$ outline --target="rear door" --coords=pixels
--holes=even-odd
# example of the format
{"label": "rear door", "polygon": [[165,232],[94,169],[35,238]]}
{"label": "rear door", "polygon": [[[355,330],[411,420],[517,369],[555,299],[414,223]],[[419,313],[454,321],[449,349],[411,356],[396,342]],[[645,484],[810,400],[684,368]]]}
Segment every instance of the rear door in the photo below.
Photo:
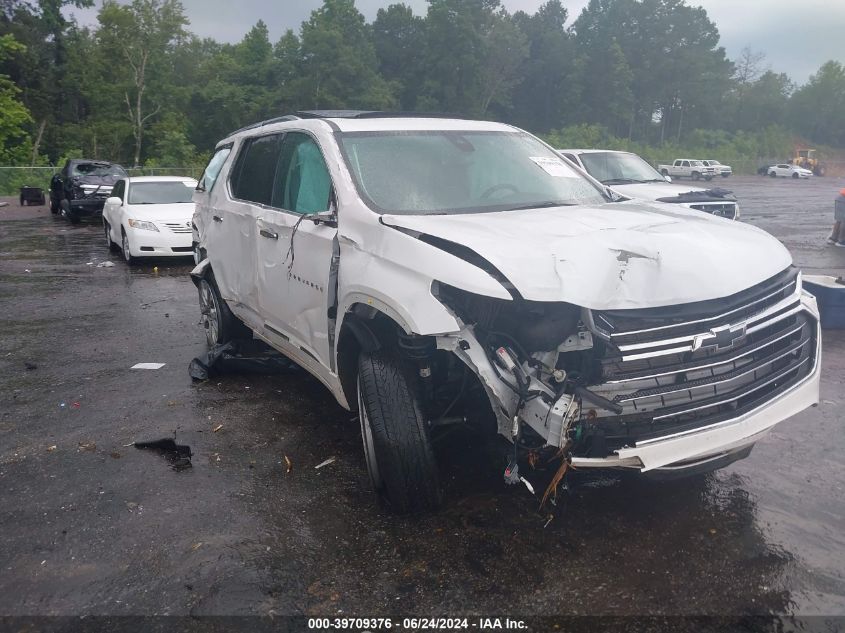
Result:
{"label": "rear door", "polygon": [[252,326],[258,325],[256,313],[259,309],[255,271],[255,221],[269,203],[273,186],[275,165],[281,139],[280,133],[248,138],[241,144],[229,174],[229,196],[218,183],[210,199],[210,220],[205,228],[208,257],[222,296],[238,316]]}
{"label": "rear door", "polygon": [[212,200],[221,197],[225,199],[226,184],[222,184],[216,191],[215,185],[232,150],[232,143],[217,148],[205,169],[197,184],[193,198],[195,209],[192,220],[192,239],[195,250],[195,262],[198,263],[205,258],[207,233],[207,229],[212,222]]}
{"label": "rear door", "polygon": [[320,147],[310,134],[296,131],[287,133],[282,142],[275,170],[275,179],[270,207],[263,209],[256,221],[257,286],[262,318],[269,338],[280,338],[298,347],[325,368],[332,366],[329,332],[328,304],[330,293],[329,281],[336,228],[322,224],[316,224],[308,218],[317,213],[329,210],[332,187],[330,176]]}

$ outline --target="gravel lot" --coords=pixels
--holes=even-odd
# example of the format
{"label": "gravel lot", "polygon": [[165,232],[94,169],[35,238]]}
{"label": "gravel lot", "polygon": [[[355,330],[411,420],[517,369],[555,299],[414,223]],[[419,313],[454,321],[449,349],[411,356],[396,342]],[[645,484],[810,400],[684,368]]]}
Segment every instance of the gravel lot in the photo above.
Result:
{"label": "gravel lot", "polygon": [[[98,221],[71,227],[42,207],[20,208],[10,197],[0,215],[0,615],[488,615],[590,614],[594,615],[761,614],[845,616],[845,415],[845,331],[825,331],[821,405],[779,425],[746,459],[712,475],[684,482],[662,483],[613,478],[579,482],[559,515],[549,525],[523,487],[505,487],[495,449],[457,434],[438,448],[447,487],[447,505],[438,515],[406,520],[382,513],[370,491],[360,445],[359,427],[317,382],[302,372],[263,377],[229,376],[193,385],[186,366],[205,347],[188,262],[158,262],[130,269],[106,249]],[[831,224],[833,199],[844,183],[834,178],[800,181],[739,177],[718,184],[734,189],[741,201],[743,218],[781,238],[807,273],[845,274],[845,250],[823,245]],[[193,468],[177,471],[161,455],[127,446],[134,441],[173,437],[193,450]],[[165,362],[159,371],[129,370],[137,362]],[[314,467],[332,456],[337,460],[319,470]]]}

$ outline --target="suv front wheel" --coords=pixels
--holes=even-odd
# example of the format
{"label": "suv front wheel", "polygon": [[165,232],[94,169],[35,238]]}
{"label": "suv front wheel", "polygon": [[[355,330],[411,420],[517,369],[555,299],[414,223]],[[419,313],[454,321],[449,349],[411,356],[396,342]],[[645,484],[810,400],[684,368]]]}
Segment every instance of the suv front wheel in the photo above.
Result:
{"label": "suv front wheel", "polygon": [[396,354],[382,349],[360,355],[357,389],[359,414],[366,462],[372,484],[393,511],[400,514],[417,513],[434,510],[440,505],[441,497],[437,467],[428,430],[415,395],[400,360]]}

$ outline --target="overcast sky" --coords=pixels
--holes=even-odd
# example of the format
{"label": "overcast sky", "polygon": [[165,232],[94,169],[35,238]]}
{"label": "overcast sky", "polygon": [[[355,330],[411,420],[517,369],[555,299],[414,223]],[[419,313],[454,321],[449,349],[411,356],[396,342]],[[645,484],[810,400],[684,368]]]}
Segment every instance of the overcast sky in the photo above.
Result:
{"label": "overcast sky", "polygon": [[[703,6],[718,28],[729,57],[735,59],[745,46],[766,54],[766,65],[776,72],[785,72],[798,84],[804,83],[823,62],[832,59],[845,63],[845,2],[840,0],[688,0],[688,4]],[[182,0],[191,23],[190,30],[200,36],[227,42],[237,42],[260,18],[268,25],[272,40],[277,39],[288,27],[298,31],[301,23],[308,18],[310,12],[321,4],[320,0]],[[397,0],[357,0],[356,4],[369,21],[373,20],[378,9]],[[511,12],[522,10],[533,13],[545,0],[502,0],[503,5]],[[588,0],[562,0],[568,10],[571,24]],[[96,24],[96,9],[74,11],[80,24]],[[426,0],[404,0],[419,14],[425,14],[427,4]]]}

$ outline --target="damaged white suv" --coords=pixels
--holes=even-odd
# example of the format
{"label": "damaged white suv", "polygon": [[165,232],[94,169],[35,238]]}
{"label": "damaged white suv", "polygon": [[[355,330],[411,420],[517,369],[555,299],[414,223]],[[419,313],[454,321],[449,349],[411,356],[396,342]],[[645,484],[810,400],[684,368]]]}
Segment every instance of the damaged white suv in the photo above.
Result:
{"label": "damaged white suv", "polygon": [[776,424],[818,401],[820,340],[817,308],[784,246],[760,229],[674,205],[624,200],[569,165],[552,148],[524,131],[498,123],[340,111],[301,113],[238,130],[220,143],[195,193],[198,265],[193,272],[210,345],[247,334],[261,339],[300,364],[327,386],[343,407],[359,412],[366,462],[374,486],[397,512],[436,508],[441,497],[430,435],[445,424],[491,422],[511,442],[505,479],[523,482],[518,465],[556,456],[565,467],[626,469],[663,476],[714,469],[747,455],[754,443]]}

